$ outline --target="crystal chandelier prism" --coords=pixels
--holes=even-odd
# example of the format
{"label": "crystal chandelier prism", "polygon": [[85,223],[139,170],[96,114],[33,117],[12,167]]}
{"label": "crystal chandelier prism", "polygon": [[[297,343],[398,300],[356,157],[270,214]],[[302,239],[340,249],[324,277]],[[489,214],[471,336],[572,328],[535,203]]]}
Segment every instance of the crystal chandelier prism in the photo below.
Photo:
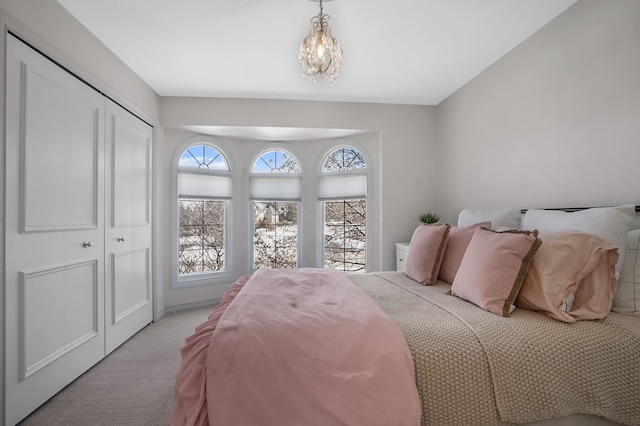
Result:
{"label": "crystal chandelier prism", "polygon": [[299,56],[299,60],[303,76],[309,77],[312,82],[316,83],[324,79],[328,80],[333,83],[338,75],[342,63],[343,55],[341,47],[335,38],[332,37],[329,25],[329,16],[323,13],[323,7],[322,0],[319,0],[320,9],[318,14],[311,19],[311,28],[309,34],[300,45]]}

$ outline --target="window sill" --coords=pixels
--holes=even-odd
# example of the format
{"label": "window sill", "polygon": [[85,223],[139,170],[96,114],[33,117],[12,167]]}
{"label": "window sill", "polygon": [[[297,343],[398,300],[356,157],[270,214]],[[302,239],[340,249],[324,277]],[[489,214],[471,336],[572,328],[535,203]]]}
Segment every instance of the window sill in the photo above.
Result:
{"label": "window sill", "polygon": [[182,288],[198,286],[213,285],[223,283],[228,283],[232,278],[232,274],[227,271],[222,272],[202,273],[179,276],[172,283],[172,288]]}

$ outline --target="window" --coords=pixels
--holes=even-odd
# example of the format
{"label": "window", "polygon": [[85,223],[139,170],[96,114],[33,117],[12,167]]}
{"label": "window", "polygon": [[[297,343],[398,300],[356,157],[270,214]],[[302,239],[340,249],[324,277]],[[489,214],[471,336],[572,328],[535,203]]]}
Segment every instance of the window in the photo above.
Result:
{"label": "window", "polygon": [[263,266],[283,268],[295,268],[298,263],[298,209],[301,196],[301,176],[302,172],[298,162],[294,156],[283,150],[273,149],[262,153],[254,162],[251,170],[250,184],[251,211],[253,227],[252,254],[252,265],[254,269]]}
{"label": "window", "polygon": [[[230,141],[220,137],[197,135],[186,140],[174,151],[173,162],[172,198],[175,208],[171,211],[172,243],[171,285],[175,288],[203,285],[227,284],[239,276],[261,267],[291,268],[302,267],[326,267],[348,272],[364,272],[375,266],[374,250],[377,236],[367,234],[367,229],[375,229],[376,217],[371,211],[376,202],[375,194],[370,193],[372,178],[371,162],[360,140],[344,140],[294,141],[290,142]],[[238,173],[243,167],[246,173]]]}
{"label": "window", "polygon": [[207,144],[198,144],[188,147],[180,156],[178,166],[178,222],[177,265],[178,279],[208,273],[217,273],[227,271],[226,259],[227,210],[231,192],[231,176],[227,160],[217,148]]}
{"label": "window", "polygon": [[367,166],[362,154],[355,148],[346,146],[335,149],[325,157],[319,178],[318,194],[322,204],[323,216],[323,261],[324,267],[337,269],[349,272],[366,272],[366,196]]}

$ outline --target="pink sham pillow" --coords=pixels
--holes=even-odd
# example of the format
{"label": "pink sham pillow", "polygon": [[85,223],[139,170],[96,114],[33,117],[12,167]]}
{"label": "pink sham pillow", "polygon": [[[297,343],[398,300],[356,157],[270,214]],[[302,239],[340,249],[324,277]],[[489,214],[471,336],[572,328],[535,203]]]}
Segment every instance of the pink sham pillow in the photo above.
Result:
{"label": "pink sham pillow", "polygon": [[451,294],[466,300],[494,314],[507,317],[511,312],[513,303],[519,291],[532,259],[541,244],[541,240],[537,238],[537,231],[527,231],[511,230],[503,232],[497,232],[480,228],[474,234],[467,248],[451,288]]}
{"label": "pink sham pillow", "polygon": [[519,307],[542,312],[551,317],[566,322],[589,319],[601,319],[608,316],[616,289],[615,268],[618,258],[617,247],[597,235],[574,231],[545,232],[541,231],[539,235],[542,240],[542,244],[533,259],[515,303]]}
{"label": "pink sham pillow", "polygon": [[591,272],[580,283],[576,292],[572,310],[570,314],[579,320],[603,319],[610,313],[615,295],[617,290],[617,280],[615,276],[616,265],[619,258],[618,250],[616,246],[613,248],[605,249],[600,260]]}
{"label": "pink sham pillow", "polygon": [[438,274],[447,243],[447,239],[450,228],[450,224],[436,225],[426,225],[420,224],[415,230],[411,239],[404,270],[405,275],[421,283],[428,285],[432,285],[436,283]]}
{"label": "pink sham pillow", "polygon": [[491,222],[485,222],[465,227],[461,227],[451,226],[448,236],[446,248],[437,278],[451,284],[453,281],[457,272],[468,245],[475,231],[481,227],[487,228],[491,228]]}

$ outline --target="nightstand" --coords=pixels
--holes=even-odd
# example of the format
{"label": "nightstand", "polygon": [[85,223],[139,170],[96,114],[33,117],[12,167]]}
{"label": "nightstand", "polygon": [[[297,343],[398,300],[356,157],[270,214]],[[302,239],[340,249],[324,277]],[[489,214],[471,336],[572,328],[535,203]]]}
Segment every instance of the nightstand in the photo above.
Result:
{"label": "nightstand", "polygon": [[409,248],[409,242],[404,242],[402,243],[396,243],[396,270],[399,271],[404,272],[404,267],[406,260]]}

